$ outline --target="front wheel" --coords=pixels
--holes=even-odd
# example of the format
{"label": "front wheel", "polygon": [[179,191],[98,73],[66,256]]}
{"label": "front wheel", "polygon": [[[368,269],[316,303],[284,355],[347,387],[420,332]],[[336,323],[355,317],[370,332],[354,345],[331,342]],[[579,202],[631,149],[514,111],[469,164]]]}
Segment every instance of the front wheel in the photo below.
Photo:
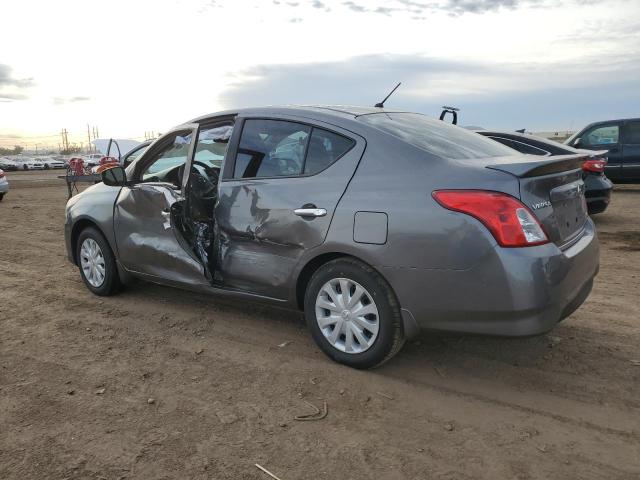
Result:
{"label": "front wheel", "polygon": [[83,280],[88,289],[97,295],[104,296],[108,296],[117,292],[120,287],[120,281],[114,256],[107,241],[101,233],[96,229],[90,227],[83,230],[79,236],[77,244],[77,258],[80,272]]}
{"label": "front wheel", "polygon": [[356,368],[364,369],[378,366],[391,358],[400,350],[404,343],[400,310],[396,297],[391,288],[381,275],[367,265],[355,259],[343,258],[327,262],[312,276],[305,293],[305,317],[313,338],[324,353],[337,362]]}

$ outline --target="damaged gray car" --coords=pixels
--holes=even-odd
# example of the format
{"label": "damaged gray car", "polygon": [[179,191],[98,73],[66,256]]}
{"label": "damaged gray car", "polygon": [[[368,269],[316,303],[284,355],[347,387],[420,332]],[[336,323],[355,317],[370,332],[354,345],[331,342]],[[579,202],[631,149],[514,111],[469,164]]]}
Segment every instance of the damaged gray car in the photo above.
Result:
{"label": "damaged gray car", "polygon": [[97,295],[110,295],[134,278],[193,290],[274,304],[304,311],[310,333],[323,351],[336,361],[358,368],[373,367],[392,357],[420,328],[512,336],[536,335],[547,331],[579,307],[589,294],[599,265],[598,244],[593,224],[587,215],[579,154],[549,158],[529,157],[469,131],[417,114],[378,108],[340,107],[275,107],[224,112],[196,119],[165,134],[125,169],[118,167],[103,172],[102,182],[71,198],[67,204],[65,233],[69,259],[78,266],[85,285]]}

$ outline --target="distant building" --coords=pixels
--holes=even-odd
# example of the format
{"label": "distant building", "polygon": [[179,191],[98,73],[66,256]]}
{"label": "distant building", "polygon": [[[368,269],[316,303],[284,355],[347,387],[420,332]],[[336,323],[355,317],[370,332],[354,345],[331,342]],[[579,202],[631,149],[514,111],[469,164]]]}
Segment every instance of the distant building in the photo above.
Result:
{"label": "distant building", "polygon": [[562,143],[575,132],[569,131],[547,131],[545,132],[534,132],[534,136],[535,135],[552,140]]}

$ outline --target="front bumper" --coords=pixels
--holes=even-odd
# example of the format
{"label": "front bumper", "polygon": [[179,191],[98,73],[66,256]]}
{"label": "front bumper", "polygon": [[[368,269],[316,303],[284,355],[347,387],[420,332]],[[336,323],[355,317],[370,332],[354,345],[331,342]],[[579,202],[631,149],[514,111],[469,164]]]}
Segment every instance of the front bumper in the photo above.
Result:
{"label": "front bumper", "polygon": [[66,251],[67,253],[67,258],[71,263],[76,264],[73,251],[72,242],[72,226],[70,221],[68,217],[65,223],[64,231]]}
{"label": "front bumper", "polygon": [[599,268],[599,247],[594,225],[589,218],[582,236],[577,242],[565,250],[561,250],[554,244],[512,249],[496,246],[493,251],[472,268],[465,270],[390,269],[385,272],[398,297],[405,317],[414,318],[419,328],[508,336],[528,336],[544,333],[578,308],[588,296]]}
{"label": "front bumper", "polygon": [[10,190],[9,183],[5,178],[4,178],[0,180],[0,194],[2,194],[6,193]]}

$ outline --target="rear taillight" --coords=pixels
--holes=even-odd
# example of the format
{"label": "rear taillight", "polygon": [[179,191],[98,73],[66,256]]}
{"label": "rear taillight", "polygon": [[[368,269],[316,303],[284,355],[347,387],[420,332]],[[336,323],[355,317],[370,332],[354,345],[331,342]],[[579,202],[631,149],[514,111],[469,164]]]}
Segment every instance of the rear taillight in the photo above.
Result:
{"label": "rear taillight", "polygon": [[0,169],[0,179],[5,177],[5,175],[4,171]]}
{"label": "rear taillight", "polygon": [[539,245],[548,243],[548,239],[539,222],[525,205],[515,198],[509,195],[497,192],[473,190],[443,190],[433,192],[434,199],[445,208],[475,217],[488,228],[500,246],[505,247],[521,247]]}
{"label": "rear taillight", "polygon": [[604,172],[605,166],[607,162],[604,160],[588,160],[583,163],[582,167],[583,171],[595,173],[600,173]]}

